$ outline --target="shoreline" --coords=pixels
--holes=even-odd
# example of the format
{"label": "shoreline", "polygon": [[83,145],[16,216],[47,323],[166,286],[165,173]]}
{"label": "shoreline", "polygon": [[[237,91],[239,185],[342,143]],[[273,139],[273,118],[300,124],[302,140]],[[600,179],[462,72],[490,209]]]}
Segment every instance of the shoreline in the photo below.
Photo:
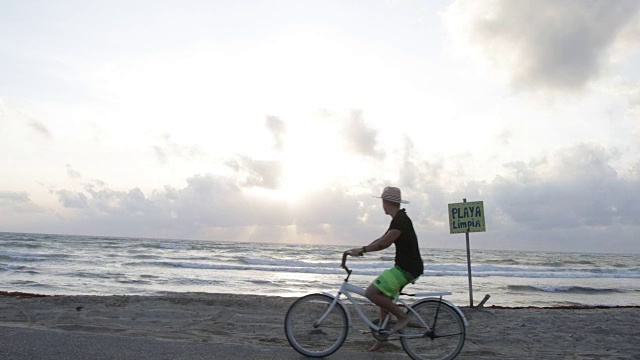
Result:
{"label": "shoreline", "polygon": [[[0,296],[19,298],[33,298],[56,297],[83,297],[88,296],[100,298],[101,297],[105,298],[115,296],[140,297],[151,298],[158,297],[156,298],[175,296],[217,295],[222,296],[239,296],[262,297],[268,298],[271,297],[283,299],[295,299],[298,297],[285,297],[277,296],[237,294],[213,293],[196,293],[192,292],[178,293],[173,293],[170,295],[130,295],[124,294],[102,295],[63,295],[57,294],[53,295],[13,291],[0,291]],[[560,310],[599,309],[640,309],[640,305],[568,305],[546,306],[512,306],[490,305],[488,306],[470,308],[469,306],[457,306],[461,309],[481,310],[486,309],[530,309],[551,310],[556,309]]]}
{"label": "shoreline", "polygon": [[[115,335],[139,339],[144,338],[167,341],[174,341],[178,344],[191,343],[221,344],[239,347],[248,346],[293,352],[284,334],[284,317],[289,307],[296,298],[289,297],[204,293],[179,293],[157,296],[125,295],[98,296],[88,295],[47,295],[18,292],[0,292],[0,326],[4,328],[39,329],[67,332]],[[514,359],[533,358],[556,359],[604,358],[617,359],[640,358],[640,345],[637,326],[640,321],[640,306],[608,307],[570,307],[540,308],[532,307],[512,308],[487,306],[482,308],[460,307],[469,324],[466,341],[459,359]],[[372,335],[361,333],[367,326],[353,313],[353,323],[346,341],[340,351],[361,353],[364,358],[373,341]],[[389,356],[406,356],[399,342],[388,342],[381,352]],[[378,309],[374,306],[362,306],[363,311],[371,318],[377,317]]]}

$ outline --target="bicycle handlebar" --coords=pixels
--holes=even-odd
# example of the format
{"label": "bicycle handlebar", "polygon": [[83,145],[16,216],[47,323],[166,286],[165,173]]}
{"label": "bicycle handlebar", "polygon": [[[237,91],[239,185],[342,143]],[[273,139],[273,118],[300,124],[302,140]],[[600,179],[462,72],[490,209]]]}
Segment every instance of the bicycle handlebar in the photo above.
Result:
{"label": "bicycle handlebar", "polygon": [[342,257],[341,268],[345,269],[345,270],[349,276],[351,274],[352,270],[349,269],[346,265],[347,256],[349,255],[348,251],[345,251]]}

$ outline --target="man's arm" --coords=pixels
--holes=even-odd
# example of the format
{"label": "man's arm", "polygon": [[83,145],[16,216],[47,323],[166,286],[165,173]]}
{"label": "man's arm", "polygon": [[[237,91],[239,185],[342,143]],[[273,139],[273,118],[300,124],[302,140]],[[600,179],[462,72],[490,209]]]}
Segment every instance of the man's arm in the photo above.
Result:
{"label": "man's arm", "polygon": [[366,252],[370,252],[379,251],[388,248],[392,244],[400,237],[401,233],[398,229],[392,229],[387,231],[383,236],[377,239],[368,245],[361,248],[356,248],[349,250],[351,256],[362,256]]}

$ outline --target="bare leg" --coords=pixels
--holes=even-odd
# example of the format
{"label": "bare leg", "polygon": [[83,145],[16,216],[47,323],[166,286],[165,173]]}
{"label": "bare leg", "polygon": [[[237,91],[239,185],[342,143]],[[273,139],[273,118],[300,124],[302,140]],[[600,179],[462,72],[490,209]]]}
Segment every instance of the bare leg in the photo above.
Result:
{"label": "bare leg", "polygon": [[380,321],[379,325],[382,326],[382,323],[385,317],[387,316],[388,312],[388,311],[383,308],[380,308]]}
{"label": "bare leg", "polygon": [[383,341],[376,340],[376,341],[372,346],[372,347],[367,350],[370,352],[372,352],[380,350],[384,345],[386,343]]}
{"label": "bare leg", "polygon": [[[372,352],[380,350],[384,345],[385,341],[376,340],[376,341],[368,351]],[[380,316],[378,325],[381,326],[385,317],[387,316],[388,311],[382,308],[380,308]]]}
{"label": "bare leg", "polygon": [[388,311],[395,315],[398,320],[395,327],[392,329],[391,334],[399,332],[403,328],[408,324],[410,320],[408,316],[402,311],[402,309],[393,303],[393,299],[389,297],[384,294],[376,287],[372,283],[366,290],[365,294],[367,298],[377,305],[383,309]]}

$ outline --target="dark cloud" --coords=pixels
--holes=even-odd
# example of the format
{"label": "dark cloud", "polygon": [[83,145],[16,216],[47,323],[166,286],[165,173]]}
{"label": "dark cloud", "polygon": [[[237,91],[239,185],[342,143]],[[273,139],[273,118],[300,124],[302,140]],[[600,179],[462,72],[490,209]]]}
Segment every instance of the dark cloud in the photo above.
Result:
{"label": "dark cloud", "polygon": [[284,142],[284,137],[286,134],[286,126],[284,122],[280,118],[273,116],[266,116],[266,127],[271,133],[273,137],[274,141],[274,148],[277,150],[282,150]]}
{"label": "dark cloud", "polygon": [[475,14],[471,28],[471,41],[485,49],[487,54],[500,66],[506,66],[514,84],[518,86],[551,88],[565,90],[581,89],[591,80],[600,74],[607,60],[608,52],[620,34],[628,26],[638,20],[640,2],[633,0],[594,0],[590,1],[574,0],[557,1],[553,0],[533,0],[519,1],[501,0],[487,3],[482,9],[483,13]]}

